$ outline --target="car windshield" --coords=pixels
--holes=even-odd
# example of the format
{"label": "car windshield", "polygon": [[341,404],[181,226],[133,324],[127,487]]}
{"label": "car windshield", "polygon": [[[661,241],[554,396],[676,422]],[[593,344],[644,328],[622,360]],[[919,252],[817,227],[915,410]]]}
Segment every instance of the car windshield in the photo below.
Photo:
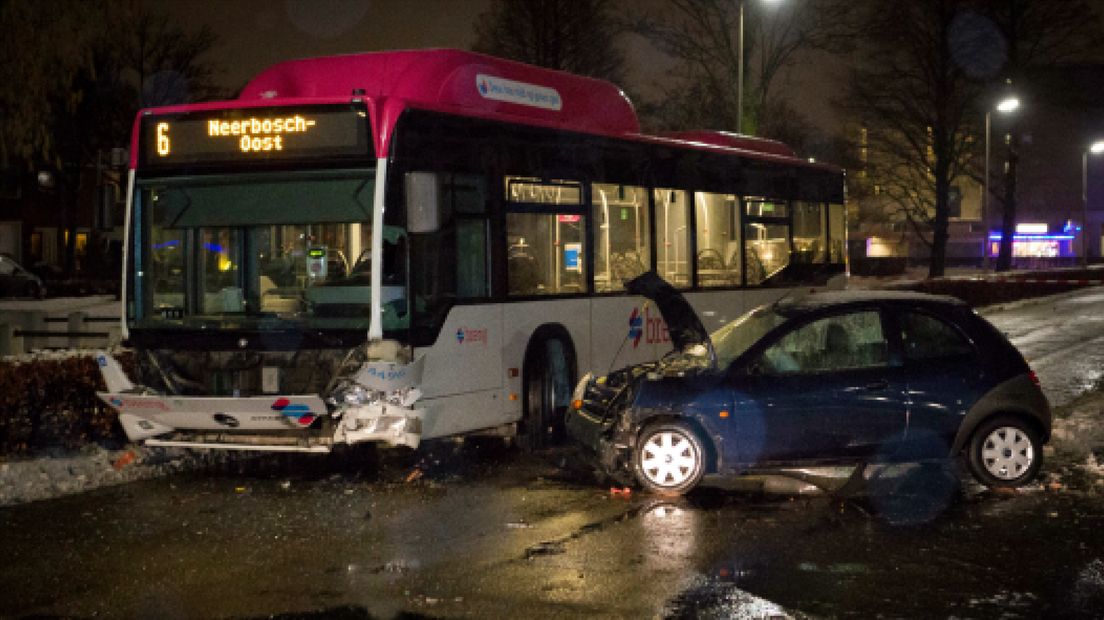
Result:
{"label": "car windshield", "polygon": [[776,312],[769,306],[764,306],[753,310],[715,331],[711,336],[717,359],[718,368],[725,368],[733,362],[770,331],[784,322],[786,318]]}

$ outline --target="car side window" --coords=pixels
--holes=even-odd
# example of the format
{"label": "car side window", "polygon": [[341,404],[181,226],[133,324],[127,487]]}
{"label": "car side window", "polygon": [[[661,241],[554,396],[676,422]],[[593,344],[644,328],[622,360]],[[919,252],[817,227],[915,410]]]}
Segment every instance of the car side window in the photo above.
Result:
{"label": "car side window", "polygon": [[764,372],[775,374],[809,373],[886,366],[888,362],[887,345],[878,311],[861,311],[817,320],[797,328],[784,336],[765,351],[758,365]]}
{"label": "car side window", "polygon": [[974,350],[969,341],[953,327],[940,319],[918,312],[906,312],[900,316],[901,336],[906,360],[917,361],[940,359],[972,355]]}

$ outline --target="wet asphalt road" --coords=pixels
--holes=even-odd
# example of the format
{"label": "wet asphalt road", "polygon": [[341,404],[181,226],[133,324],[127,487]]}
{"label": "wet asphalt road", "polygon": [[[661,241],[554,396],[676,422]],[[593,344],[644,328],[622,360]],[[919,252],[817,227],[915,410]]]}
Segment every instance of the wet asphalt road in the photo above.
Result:
{"label": "wet asphalt road", "polygon": [[[416,456],[362,451],[334,458],[298,456],[260,459],[226,469],[138,483],[50,501],[0,509],[0,615],[157,618],[289,616],[367,618],[416,617],[758,617],[788,614],[799,617],[1101,617],[1104,613],[1104,494],[1094,480],[1068,480],[1061,492],[1035,490],[1013,495],[991,494],[938,470],[911,468],[875,479],[864,498],[844,501],[822,496],[768,496],[743,490],[742,483],[718,481],[687,498],[672,502],[638,493],[616,494],[578,467],[560,467],[568,459],[562,450],[526,456],[498,448],[441,442]],[[1025,350],[1049,391],[1048,373],[1083,372],[1079,379],[1061,385],[1051,398],[1070,399],[1100,370],[1045,345],[1088,354],[1104,333],[1091,334],[1083,324],[1056,318],[1055,308],[1076,308],[1088,314],[1104,297],[1090,293],[1039,307],[1034,316],[1025,308],[989,316]],[[1077,335],[1049,329],[1057,321]]]}
{"label": "wet asphalt road", "polygon": [[137,483],[78,496],[0,510],[0,546],[6,556],[0,568],[0,614],[165,618],[302,616],[366,618],[433,616],[564,618],[587,617],[769,617],[775,614],[864,617],[1092,617],[1104,608],[1104,497],[1087,489],[1000,496],[952,486],[939,474],[893,477],[882,495],[846,502],[823,497],[769,497],[715,486],[673,503],[639,494],[614,495],[581,475],[559,469],[553,453],[531,456],[481,451],[443,444],[422,461],[375,464],[296,457],[251,464],[242,469]]}
{"label": "wet asphalt road", "polygon": [[982,313],[1009,337],[1020,350],[1036,372],[1052,406],[1061,406],[1067,404],[1086,391],[1097,388],[1104,371],[1104,287],[1093,287],[1072,293],[1056,296],[1050,300],[990,311]]}

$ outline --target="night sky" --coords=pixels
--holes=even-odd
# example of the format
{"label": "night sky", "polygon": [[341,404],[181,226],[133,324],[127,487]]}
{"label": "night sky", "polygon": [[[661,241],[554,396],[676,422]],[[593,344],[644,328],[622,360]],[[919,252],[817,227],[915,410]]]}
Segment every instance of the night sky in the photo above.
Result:
{"label": "night sky", "polygon": [[206,23],[219,36],[219,44],[213,55],[222,70],[222,85],[235,91],[264,68],[278,62],[296,58],[379,50],[436,47],[469,48],[475,39],[473,25],[478,15],[490,5],[489,0],[221,0],[145,0],[149,7],[169,14],[187,28],[197,28]]}
{"label": "night sky", "polygon": [[[253,76],[273,63],[296,58],[380,50],[443,47],[469,49],[475,39],[474,25],[479,15],[491,5],[488,0],[143,0],[153,10],[167,13],[189,29],[208,24],[220,38],[213,57],[221,69],[220,82],[228,91],[235,92]],[[841,131],[843,120],[829,103],[846,87],[846,67],[844,61],[822,53],[800,56],[793,68],[779,76],[774,91],[789,99],[793,106],[826,131]],[[674,63],[637,35],[626,35],[619,42],[627,61],[626,89],[644,97],[654,97],[665,87],[664,78]],[[663,0],[642,0],[614,4],[635,9],[660,7]],[[1104,0],[1088,0],[1100,16],[1104,16]]]}

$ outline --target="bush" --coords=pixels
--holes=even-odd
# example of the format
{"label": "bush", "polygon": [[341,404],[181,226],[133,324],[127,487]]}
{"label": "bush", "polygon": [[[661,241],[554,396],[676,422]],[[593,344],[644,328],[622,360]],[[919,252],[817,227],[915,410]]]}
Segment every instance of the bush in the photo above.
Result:
{"label": "bush", "polygon": [[[22,455],[45,450],[76,450],[89,443],[97,443],[110,446],[119,445],[126,441],[115,411],[100,401],[95,392],[104,390],[102,378],[94,359],[90,353],[86,355],[57,357],[45,354],[29,360],[0,360],[0,455]],[[123,353],[116,356],[129,373],[133,363],[133,354]]]}

